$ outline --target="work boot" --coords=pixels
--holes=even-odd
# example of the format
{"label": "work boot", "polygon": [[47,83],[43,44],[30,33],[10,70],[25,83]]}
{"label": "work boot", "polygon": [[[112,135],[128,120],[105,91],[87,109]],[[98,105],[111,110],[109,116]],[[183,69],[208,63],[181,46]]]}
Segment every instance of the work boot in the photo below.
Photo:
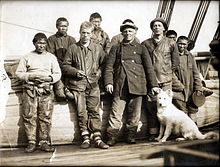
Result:
{"label": "work boot", "polygon": [[137,133],[137,126],[133,127],[126,128],[126,131],[125,131],[127,135],[127,143],[130,144],[135,144],[136,142],[135,138]]}
{"label": "work boot", "polygon": [[127,139],[127,143],[130,144],[136,144],[136,142],[135,138],[128,137]]}
{"label": "work boot", "polygon": [[90,141],[83,141],[81,145],[80,146],[81,149],[86,149],[90,147]]}
{"label": "work boot", "polygon": [[90,139],[88,135],[84,135],[83,137],[83,141],[81,145],[80,146],[81,149],[86,149],[90,147]]}
{"label": "work boot", "polygon": [[154,139],[157,138],[158,135],[156,134],[150,134],[149,138],[148,136],[148,141],[152,142],[157,140]]}
{"label": "work boot", "polygon": [[95,146],[98,148],[104,149],[108,149],[109,147],[110,146],[106,144],[101,140],[99,140],[95,142]]}
{"label": "work boot", "polygon": [[31,153],[35,151],[36,149],[36,144],[32,143],[29,143],[27,147],[25,149],[26,154],[27,153]]}
{"label": "work boot", "polygon": [[110,140],[107,141],[107,145],[112,146],[114,146],[117,142],[116,138],[112,137],[108,139]]}
{"label": "work boot", "polygon": [[43,143],[40,147],[41,150],[47,152],[54,152],[55,150],[56,149],[52,146],[50,146],[46,143]]}
{"label": "work boot", "polygon": [[101,137],[101,133],[99,132],[95,132],[93,135],[93,139],[95,143],[95,147],[103,149],[108,149],[109,147],[110,146],[106,144],[102,141]]}

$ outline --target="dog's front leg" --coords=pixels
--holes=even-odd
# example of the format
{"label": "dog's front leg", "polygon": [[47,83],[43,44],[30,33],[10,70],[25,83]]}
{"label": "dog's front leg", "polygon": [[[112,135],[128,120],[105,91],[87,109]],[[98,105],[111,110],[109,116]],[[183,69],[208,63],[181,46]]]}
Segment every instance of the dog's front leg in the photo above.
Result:
{"label": "dog's front leg", "polygon": [[165,128],[165,126],[161,123],[160,124],[160,128],[159,135],[156,139],[155,137],[155,140],[158,141],[162,138]]}
{"label": "dog's front leg", "polygon": [[171,123],[167,123],[166,126],[163,138],[160,140],[158,141],[161,142],[166,142],[167,138],[170,136],[172,129],[172,124]]}

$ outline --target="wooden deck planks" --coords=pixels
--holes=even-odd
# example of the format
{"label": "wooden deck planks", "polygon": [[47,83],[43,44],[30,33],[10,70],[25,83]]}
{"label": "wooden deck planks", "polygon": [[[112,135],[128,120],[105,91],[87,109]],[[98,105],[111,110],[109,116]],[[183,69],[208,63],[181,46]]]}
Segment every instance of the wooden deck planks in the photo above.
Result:
{"label": "wooden deck planks", "polygon": [[146,148],[150,146],[146,143],[140,143],[136,145],[127,145],[125,144],[113,147],[107,150],[103,150],[96,148],[92,148],[85,150],[79,149],[79,146],[73,145],[57,146],[55,156],[52,158],[53,153],[46,153],[38,151],[31,154],[27,154],[23,153],[23,148],[15,149],[11,155],[6,151],[1,153],[2,161],[0,165],[15,165],[21,166],[26,164],[32,166],[40,165],[53,166],[93,166],[119,166],[123,165],[134,166],[146,166],[148,163],[152,165],[155,163],[158,164],[158,161],[161,165],[163,161],[162,158],[157,158],[157,160],[153,159],[147,160],[140,157],[141,153],[146,153]]}
{"label": "wooden deck planks", "polygon": [[[3,166],[57,166],[163,166],[164,161],[163,157],[162,150],[175,146],[190,143],[198,143],[206,140],[186,141],[178,142],[170,140],[165,143],[152,142],[148,142],[143,140],[139,140],[137,144],[129,145],[125,143],[118,143],[117,145],[106,150],[104,150],[92,147],[88,149],[80,149],[78,144],[76,145],[62,145],[56,146],[56,150],[55,153],[46,153],[38,150],[30,154],[24,153],[24,148],[12,149],[13,150],[7,149],[0,150],[0,165]],[[157,153],[161,152],[158,156],[150,156],[154,153]]]}

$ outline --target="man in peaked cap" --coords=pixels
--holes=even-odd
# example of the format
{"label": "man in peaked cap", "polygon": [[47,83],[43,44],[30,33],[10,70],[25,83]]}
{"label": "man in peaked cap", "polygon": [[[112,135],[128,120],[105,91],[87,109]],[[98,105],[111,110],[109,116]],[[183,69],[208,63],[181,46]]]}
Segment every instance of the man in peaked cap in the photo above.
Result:
{"label": "man in peaked cap", "polygon": [[[148,49],[153,65],[156,76],[156,78],[160,88],[164,90],[172,89],[172,81],[174,77],[177,80],[176,74],[175,76],[173,72],[177,71],[179,64],[179,60],[178,49],[175,41],[165,36],[165,32],[167,31],[168,27],[166,21],[161,18],[156,18],[150,22],[150,27],[153,33],[152,37],[142,42],[142,45]],[[159,123],[156,115],[157,111],[156,100],[156,96],[154,95],[150,92],[149,94],[150,100],[145,103],[147,108],[147,117],[149,125],[149,139],[150,141],[154,140],[157,135],[158,135]]]}
{"label": "man in peaked cap", "polygon": [[[119,44],[121,41],[122,43],[123,37],[124,36],[120,33],[112,37],[111,42],[111,47],[114,45]],[[129,23],[133,23],[134,25],[134,22],[130,19],[125,19],[122,23],[122,24]],[[139,44],[140,42],[140,41],[135,35],[135,39],[133,40],[136,40]],[[136,33],[138,29],[139,28],[136,28]]]}
{"label": "man in peaked cap", "polygon": [[146,48],[141,45],[135,40],[134,40],[137,28],[134,23],[125,23],[120,26],[120,30],[123,36],[123,41],[118,44],[114,45],[111,49],[109,54],[106,60],[106,67],[104,71],[104,79],[105,87],[107,92],[113,95],[112,109],[111,109],[108,121],[109,125],[107,128],[108,141],[107,144],[111,146],[115,145],[117,140],[118,134],[122,126],[122,118],[125,108],[128,107],[126,112],[127,116],[126,127],[127,142],[130,144],[136,143],[135,139],[137,131],[137,129],[141,114],[142,96],[147,95],[147,83],[152,91],[157,91],[157,84],[151,61],[150,56]]}

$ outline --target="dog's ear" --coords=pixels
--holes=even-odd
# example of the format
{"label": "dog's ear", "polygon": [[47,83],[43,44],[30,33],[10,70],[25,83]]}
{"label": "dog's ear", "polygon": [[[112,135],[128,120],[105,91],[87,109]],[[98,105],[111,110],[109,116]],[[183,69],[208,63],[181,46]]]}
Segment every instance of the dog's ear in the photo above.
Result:
{"label": "dog's ear", "polygon": [[171,97],[173,97],[173,93],[171,89],[167,89],[169,90],[166,90],[167,94]]}

